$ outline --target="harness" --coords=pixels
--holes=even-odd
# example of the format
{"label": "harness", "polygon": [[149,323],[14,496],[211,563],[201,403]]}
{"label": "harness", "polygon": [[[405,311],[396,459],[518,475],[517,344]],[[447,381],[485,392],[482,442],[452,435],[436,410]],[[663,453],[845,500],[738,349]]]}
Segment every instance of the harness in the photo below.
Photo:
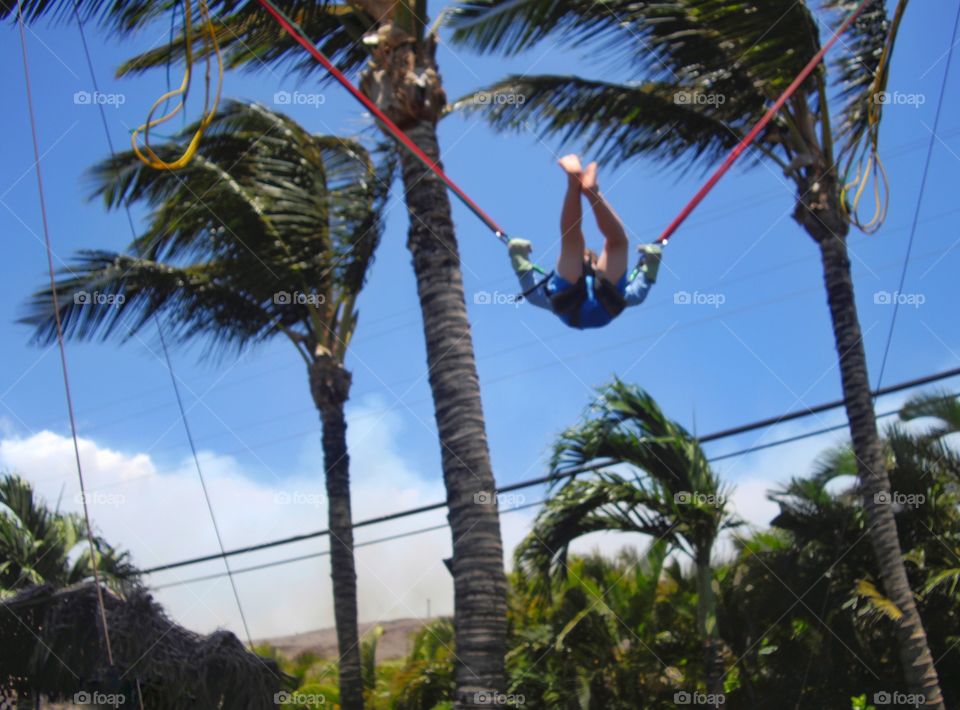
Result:
{"label": "harness", "polygon": [[[593,286],[594,297],[613,319],[626,308],[626,300],[618,288],[608,280],[597,275],[591,263],[584,261],[584,270],[581,276],[573,286],[557,293],[547,295],[551,303],[552,311],[575,327],[579,326],[580,310],[589,297],[587,280],[589,276]],[[538,288],[545,287],[555,273],[551,271],[547,276],[521,295],[526,296]]]}

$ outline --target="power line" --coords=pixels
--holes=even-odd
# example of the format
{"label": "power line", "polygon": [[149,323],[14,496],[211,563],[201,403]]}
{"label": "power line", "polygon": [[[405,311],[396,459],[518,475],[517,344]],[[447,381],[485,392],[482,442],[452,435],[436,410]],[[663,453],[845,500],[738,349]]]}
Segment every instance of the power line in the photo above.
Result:
{"label": "power line", "polygon": [[[723,430],[700,438],[702,443],[718,440],[757,429],[779,424],[845,406],[845,400],[841,398],[836,400],[777,417],[772,417],[748,424]],[[960,368],[953,368],[941,372],[905,381],[892,385],[874,390],[870,395],[876,398],[960,375]]]}
{"label": "power line", "polygon": [[[236,569],[233,574],[246,573],[329,555],[329,550],[315,552]],[[354,549],[374,545],[448,528],[448,523],[431,526],[403,532],[354,544]],[[212,573],[212,574],[195,577],[154,586],[150,588],[156,590],[216,579],[223,577],[225,573]],[[545,499],[500,511],[502,515],[536,507],[544,504]]]}
{"label": "power line", "polygon": [[920,188],[916,203],[908,242],[893,309],[889,331],[887,337],[877,383],[877,387],[881,386],[887,362],[891,347],[900,304],[900,296],[904,287],[923,199],[925,191],[943,105],[958,29],[960,25],[960,4],[958,8],[951,38],[933,126],[929,141],[920,184]]}
{"label": "power line", "polygon": [[[325,529],[233,549],[228,551],[200,556],[155,566],[139,571],[145,575],[215,560],[225,556],[239,555],[303,541],[327,535],[329,531]],[[810,416],[844,406],[844,400],[839,399],[802,410],[760,420],[709,434],[699,439],[700,443],[707,443]],[[500,494],[549,483],[569,477],[601,469],[612,464],[609,460],[569,470],[559,475],[549,475],[525,480],[497,488],[495,492]],[[871,396],[878,397],[898,392],[960,375],[960,367],[898,383],[873,392]],[[353,529],[374,525],[441,509],[448,505],[445,501],[425,505],[359,521],[353,524]]]}
{"label": "power line", "polygon": [[[821,428],[816,430],[739,450],[725,454],[714,456],[708,459],[711,463],[745,455],[818,436],[848,428],[849,424],[845,422],[840,424]],[[901,410],[896,409],[875,415],[877,419],[887,418],[899,414]],[[938,400],[951,399],[960,396],[960,390],[937,398]]]}
{"label": "power line", "polygon": [[55,278],[52,243],[47,214],[36,118],[33,105],[33,96],[23,13],[22,0],[17,0],[17,17],[26,91],[26,100],[30,126],[39,204],[41,216],[48,273],[56,330],[56,337],[60,358],[63,385],[70,425],[75,462],[81,495],[81,500],[91,565],[107,659],[111,667],[115,665],[108,620],[105,608],[103,589],[100,580],[99,557],[94,540],[79,447],[76,420],[70,383],[66,350]]}
{"label": "power line", "polygon": [[[825,427],[798,435],[708,458],[711,463],[742,456],[848,428],[847,422],[837,425]],[[284,565],[328,555],[330,550],[316,552],[272,561],[233,570],[234,574],[246,573]],[[370,546],[430,532],[447,529],[450,525],[443,523],[357,543],[354,548]],[[221,572],[171,582],[150,587],[157,591],[167,588],[222,578],[226,574]],[[501,515],[539,506],[546,503],[546,498],[535,502],[500,511]],[[899,414],[901,410],[895,409],[877,415],[877,419],[887,418]],[[960,391],[936,398],[940,400],[954,398],[960,396]],[[561,477],[548,477],[548,483]]]}

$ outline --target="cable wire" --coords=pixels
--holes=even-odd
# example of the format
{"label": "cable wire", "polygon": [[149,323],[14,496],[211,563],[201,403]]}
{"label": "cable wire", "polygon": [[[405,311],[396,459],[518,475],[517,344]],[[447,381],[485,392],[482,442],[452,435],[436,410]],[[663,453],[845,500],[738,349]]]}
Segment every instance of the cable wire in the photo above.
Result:
{"label": "cable wire", "polygon": [[[708,458],[711,463],[742,456],[840,430],[848,427],[847,422],[837,425],[825,427],[798,435]],[[317,552],[286,558],[235,569],[234,574],[246,573],[329,555],[329,550]],[[369,540],[355,545],[356,548],[370,546],[448,528],[448,524],[444,523]],[[221,572],[189,578],[153,586],[150,588],[157,591],[167,588],[222,578],[226,574]],[[502,515],[542,505],[548,501],[543,500],[500,511]],[[877,419],[889,418],[900,413],[900,408],[878,414]],[[960,396],[960,391],[943,396],[936,399],[948,399]],[[531,487],[537,483],[530,483],[527,487]]]}
{"label": "cable wire", "polygon": [[110,667],[115,665],[104,599],[104,595],[100,580],[98,553],[94,539],[79,448],[77,429],[69,377],[68,366],[53,261],[53,251],[47,214],[41,167],[41,158],[34,109],[22,6],[22,0],[17,0],[17,14],[25,82],[27,105],[29,117],[40,208],[52,301],[66,402],[70,423],[75,460],[80,489],[87,539],[107,657]]}
{"label": "cable wire", "polygon": [[[330,531],[323,529],[211,554],[191,558],[155,566],[139,571],[138,574],[146,575],[215,560],[227,556],[232,556],[254,552],[325,536]],[[708,443],[810,416],[826,411],[843,407],[845,403],[843,398],[815,406],[711,433],[697,439],[701,444]],[[524,480],[495,489],[497,495],[539,485],[548,484],[583,473],[591,472],[613,465],[613,461],[608,460],[571,469],[560,474],[553,474]],[[353,523],[352,529],[370,526],[441,509],[447,506],[446,500],[366,519]],[[873,392],[872,396],[877,397],[898,392],[960,375],[960,367],[894,384]]]}
{"label": "cable wire", "polygon": [[[316,552],[272,561],[242,568],[235,569],[234,574],[246,573],[329,555],[329,549]],[[421,534],[447,529],[449,524],[441,524],[403,532],[354,544],[355,548],[365,547],[405,538]],[[156,590],[216,579],[223,577],[225,573],[215,573],[211,574],[195,577],[154,586],[150,588]],[[499,511],[500,515],[511,513],[539,506],[546,502],[546,499]]]}
{"label": "cable wire", "polygon": [[[188,420],[160,319],[155,314],[153,318],[157,330],[165,363],[170,376],[176,402],[210,517],[221,553],[225,549],[220,530],[203,473],[191,428]],[[78,2],[75,2],[73,8],[89,73],[94,90],[99,93],[99,86],[82,19],[79,13]],[[248,644],[253,648],[253,640],[237,586],[230,569],[228,558],[224,556],[223,561],[231,586]],[[116,159],[116,151],[110,134],[103,104],[98,102],[99,114],[111,156]],[[124,207],[132,238],[136,239],[136,230],[129,204],[125,202]]]}
{"label": "cable wire", "polygon": [[906,252],[894,303],[893,311],[877,382],[877,388],[881,386],[891,347],[900,303],[900,295],[904,287],[923,199],[925,191],[944,100],[955,45],[960,21],[960,5],[958,5],[944,73],[934,120],[923,169],[918,197],[916,203]]}

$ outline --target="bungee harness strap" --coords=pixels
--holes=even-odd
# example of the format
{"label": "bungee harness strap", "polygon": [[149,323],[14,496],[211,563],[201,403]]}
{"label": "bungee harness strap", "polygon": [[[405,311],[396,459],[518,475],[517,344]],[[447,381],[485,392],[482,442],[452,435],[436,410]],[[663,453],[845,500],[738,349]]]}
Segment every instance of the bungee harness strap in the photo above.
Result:
{"label": "bungee harness strap", "polygon": [[[274,17],[281,27],[312,55],[351,95],[376,117],[389,133],[444,182],[459,200],[469,209],[505,244],[509,241],[506,231],[475,202],[400,128],[348,79],[316,46],[306,35],[302,28],[290,18],[271,0],[257,0]],[[862,0],[856,9],[850,14],[751,130],[731,151],[719,167],[660,235],[656,241],[666,246],[671,237],[763,130],[821,62],[826,54],[873,0]],[[545,270],[535,265],[538,273],[547,274]]]}

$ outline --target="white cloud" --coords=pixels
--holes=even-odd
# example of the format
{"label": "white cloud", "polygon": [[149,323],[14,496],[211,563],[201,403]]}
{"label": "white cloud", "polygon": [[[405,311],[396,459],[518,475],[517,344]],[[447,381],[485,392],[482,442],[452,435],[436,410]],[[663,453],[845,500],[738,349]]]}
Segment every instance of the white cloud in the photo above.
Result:
{"label": "white cloud", "polygon": [[[94,525],[111,542],[130,551],[141,568],[217,551],[216,540],[192,459],[165,470],[147,453],[130,454],[99,446],[93,439],[80,439],[80,452]],[[311,443],[302,451],[298,471],[285,479],[265,483],[249,477],[235,459],[205,450],[199,457],[227,549],[326,528],[325,494],[319,445]],[[449,532],[442,530],[357,550],[358,587],[361,619],[371,620],[424,615],[428,597],[436,614],[452,611],[452,584],[442,560],[450,554]],[[401,422],[395,415],[369,416],[370,411],[383,410],[383,403],[371,401],[350,410],[348,434],[353,482],[354,518],[358,520],[445,499],[440,475],[427,482],[411,469],[396,451]],[[235,576],[253,636],[264,637],[333,625],[328,556],[322,557]],[[31,436],[7,436],[0,440],[0,469],[16,471],[31,481],[48,503],[72,511],[81,511],[71,438],[44,430]],[[224,625],[239,634],[242,628],[227,578],[158,590],[157,597],[177,621],[202,632]],[[234,569],[327,549],[326,541],[320,538],[231,558]],[[445,522],[445,510],[357,530],[355,541],[359,542]],[[150,582],[157,585],[223,571],[220,560],[152,575]]]}

